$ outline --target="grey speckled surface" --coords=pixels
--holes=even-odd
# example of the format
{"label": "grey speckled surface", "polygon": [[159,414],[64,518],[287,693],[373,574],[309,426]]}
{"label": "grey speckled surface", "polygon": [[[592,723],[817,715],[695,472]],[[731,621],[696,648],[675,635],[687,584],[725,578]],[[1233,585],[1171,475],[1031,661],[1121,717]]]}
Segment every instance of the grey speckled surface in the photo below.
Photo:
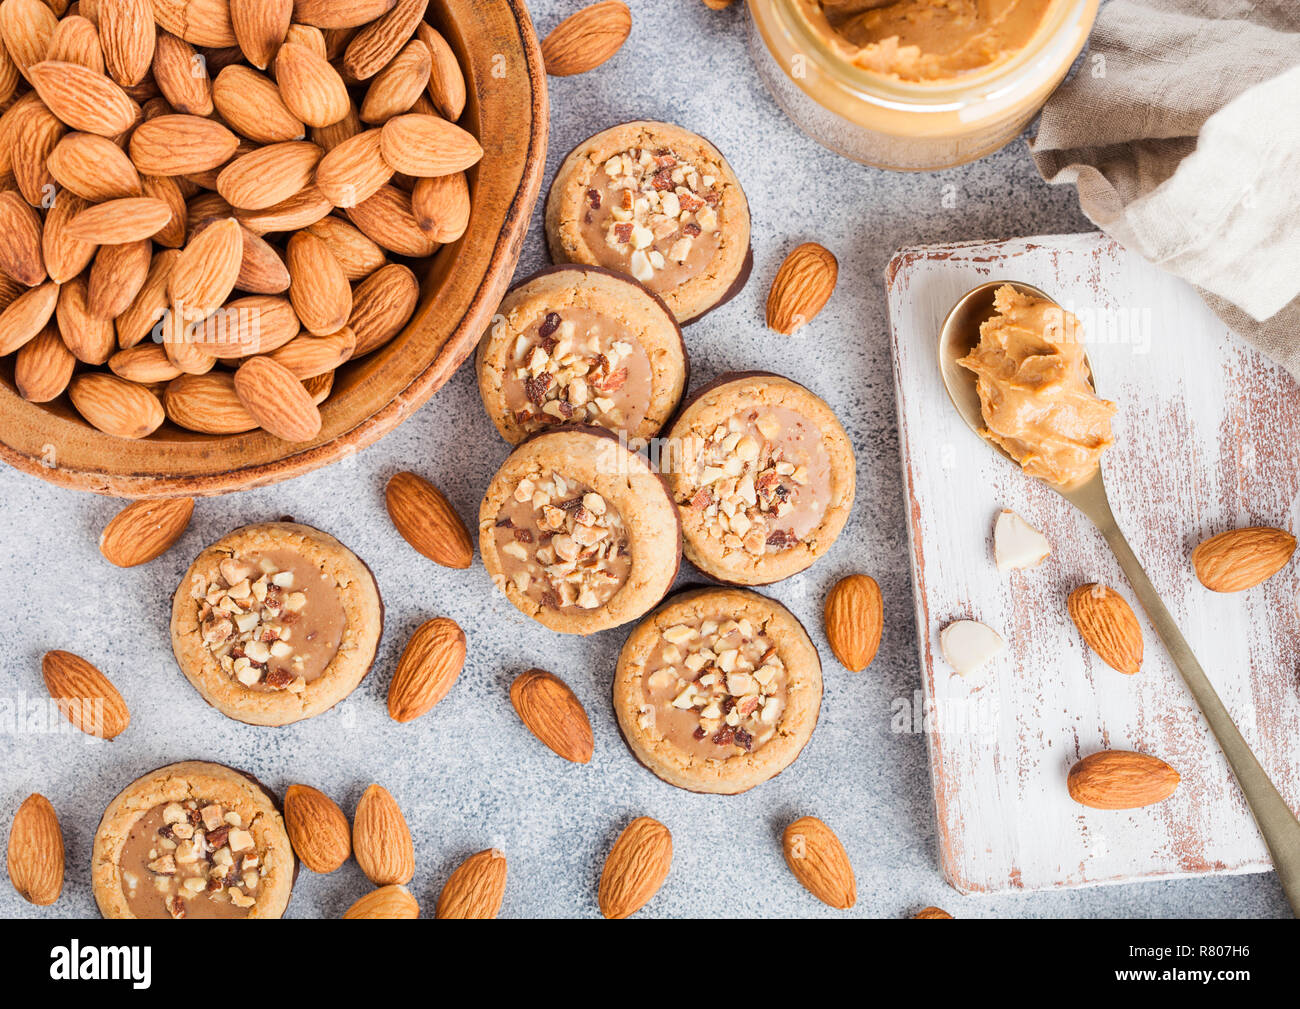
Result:
{"label": "grey speckled surface", "polygon": [[[509,853],[505,916],[593,916],[597,878],[607,847],[629,818],[646,813],[670,825],[676,846],[672,873],[645,914],[747,917],[834,915],[799,888],[782,863],[778,834],[796,815],[815,813],[837,829],[857,869],[860,916],[900,917],[933,902],[962,917],[1280,915],[1286,911],[1280,888],[1269,874],[988,898],[958,896],[938,872],[924,737],[890,732],[890,704],[919,685],[881,272],[893,249],[915,243],[1090,230],[1071,190],[1044,186],[1019,142],[977,164],[938,174],[893,175],[860,167],[822,150],[781,116],[749,66],[741,7],[714,14],[696,0],[632,0],[636,26],[616,59],[584,77],[552,80],[552,139],[547,178],[572,144],[605,125],[639,116],[668,119],[708,135],[727,154],[748,192],[755,222],[753,281],[734,302],[687,331],[697,383],[725,370],[758,366],[780,371],[820,392],[838,412],[858,449],[858,502],[846,533],[812,570],[771,590],[806,622],[828,661],[822,720],[802,758],[782,776],[739,798],[697,796],[661,783],[631,760],[613,723],[608,688],[623,629],[580,641],[554,635],[520,615],[492,589],[478,561],[468,573],[436,568],[401,541],[384,514],[382,487],[392,472],[408,467],[429,476],[468,518],[506,449],[482,411],[467,367],[412,419],[360,457],[279,486],[200,502],[192,524],[175,550],[148,566],[118,573],[97,554],[97,535],[119,504],[57,489],[5,468],[0,475],[0,664],[5,672],[0,704],[41,700],[40,654],[58,646],[87,656],[114,678],[133,709],[130,731],[111,744],[88,743],[83,736],[0,729],[0,809],[6,822],[22,796],[35,789],[51,797],[62,819],[70,861],[64,895],[55,906],[35,912],[6,887],[0,888],[0,915],[91,916],[88,863],[93,830],[108,799],[138,774],[176,759],[202,756],[243,767],[278,789],[299,780],[321,787],[350,811],[367,783],[381,781],[402,803],[416,839],[414,893],[429,912],[450,869],[467,854],[495,844]],[[317,719],[278,731],[241,726],[208,708],[175,669],[167,637],[168,600],[188,562],[204,545],[236,525],[290,515],[337,535],[372,565],[384,595],[389,619],[375,670],[347,702]],[[383,702],[391,670],[411,629],[434,614],[451,615],[469,632],[470,659],[457,685],[431,715],[403,727],[388,720]],[[588,767],[566,765],[523,730],[506,697],[511,678],[533,664],[565,677],[590,710],[596,755]],[[822,242],[840,257],[840,287],[804,339],[788,341],[763,329],[762,308],[768,282],[785,251],[808,238]],[[887,620],[882,651],[865,674],[848,674],[829,658],[818,617],[823,592],[840,576],[856,569],[874,574],[885,593]],[[302,872],[290,914],[337,916],[368,887],[354,862],[329,877]],[[538,0],[530,5],[542,33],[577,6],[576,0]],[[544,260],[539,212],[520,269],[529,272]]]}

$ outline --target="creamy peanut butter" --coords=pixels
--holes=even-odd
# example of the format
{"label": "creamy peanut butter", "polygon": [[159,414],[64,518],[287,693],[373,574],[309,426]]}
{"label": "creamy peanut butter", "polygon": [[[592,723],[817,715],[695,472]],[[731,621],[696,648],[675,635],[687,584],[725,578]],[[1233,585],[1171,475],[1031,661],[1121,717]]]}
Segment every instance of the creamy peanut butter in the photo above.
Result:
{"label": "creamy peanut butter", "polygon": [[995,290],[995,315],[981,324],[979,345],[958,363],[976,373],[986,437],[1006,450],[1030,475],[1061,486],[1076,485],[1089,477],[1098,468],[1102,454],[1114,443],[1110,423],[1117,406],[1098,397],[1093,390],[1084,350],[1082,329],[1076,317],[1050,301],[1023,294],[1008,284]]}
{"label": "creamy peanut butter", "polygon": [[904,81],[934,83],[949,81],[968,73],[999,65],[1023,50],[1038,31],[1055,0],[797,0],[809,23],[846,59],[858,67]]}

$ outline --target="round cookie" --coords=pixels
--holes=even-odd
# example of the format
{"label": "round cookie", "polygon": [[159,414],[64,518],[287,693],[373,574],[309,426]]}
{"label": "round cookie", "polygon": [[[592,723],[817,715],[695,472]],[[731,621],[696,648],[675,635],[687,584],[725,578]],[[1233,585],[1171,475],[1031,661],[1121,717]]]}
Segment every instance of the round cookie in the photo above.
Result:
{"label": "round cookie", "polygon": [[832,545],[847,521],[855,495],[855,460],[851,442],[830,408],[806,388],[780,376],[754,372],[725,375],[689,396],[664,441],[670,458],[661,458],[661,468],[680,510],[687,558],[705,573],[729,584],[758,585],[773,583],[805,569]]}
{"label": "round cookie", "polygon": [[93,841],[92,888],[101,913],[108,918],[280,918],[287,906],[296,874],[295,859],[276,800],[251,776],[223,765],[201,761],[188,761],[164,766],[134,781],[113,799],[104,813]]}
{"label": "round cookie", "polygon": [[512,452],[491,481],[479,511],[479,544],[484,564],[497,587],[524,613],[555,631],[586,635],[640,618],[662,599],[674,579],[680,562],[680,528],[676,509],[663,484],[643,456],[631,452],[612,435],[597,428],[564,428],[536,435]]}
{"label": "round cookie", "polygon": [[320,714],[348,696],[371,668],[382,631],[383,609],[377,585],[367,566],[335,538],[308,526],[287,521],[241,527],[205,549],[190,567],[174,595],[171,623],[172,647],[181,670],[206,701],[233,719],[257,725],[284,725]]}
{"label": "round cookie", "polygon": [[543,270],[513,288],[504,299],[493,324],[479,344],[475,362],[480,394],[489,416],[505,439],[515,445],[541,430],[567,424],[593,425],[625,434],[629,441],[644,441],[657,433],[679,404],[687,379],[688,363],[680,328],[664,302],[630,277],[592,266],[563,266]]}
{"label": "round cookie", "polygon": [[578,145],[565,159],[554,178],[546,203],[545,220],[548,244],[553,261],[603,266],[632,276],[662,297],[681,324],[692,320],[733,297],[744,286],[752,266],[749,205],[737,177],[721,153],[705,139],[670,123],[634,121],[606,129]]}
{"label": "round cookie", "polygon": [[822,697],[821,663],[816,649],[800,622],[781,604],[751,591],[735,588],[692,589],[675,595],[634,630],[620,652],[613,685],[613,706],[625,741],[635,757],[659,777],[677,787],[698,792],[733,794],[748,790],[781,772],[797,758],[815,729]]}

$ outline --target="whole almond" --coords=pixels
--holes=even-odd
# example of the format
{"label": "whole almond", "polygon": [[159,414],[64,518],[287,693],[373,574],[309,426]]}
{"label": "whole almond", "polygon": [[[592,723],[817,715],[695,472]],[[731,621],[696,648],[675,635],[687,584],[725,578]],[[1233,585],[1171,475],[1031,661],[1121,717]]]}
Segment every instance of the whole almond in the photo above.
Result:
{"label": "whole almond", "polygon": [[833,908],[846,909],[853,907],[856,902],[856,879],[846,851],[837,836],[824,822],[815,817],[805,816],[796,820],[787,827],[783,835],[783,851],[787,864],[800,883],[815,897]]}
{"label": "whole almond", "polygon": [[174,423],[188,430],[211,434],[233,434],[256,429],[260,424],[245,408],[235,392],[233,375],[224,371],[205,374],[185,374],[169,383],[164,394],[166,416]]}
{"label": "whole almond", "polygon": [[[196,335],[197,323],[186,324],[179,311],[169,310],[168,315],[159,323],[164,350],[170,362],[184,374],[201,375],[208,373],[215,367],[217,359],[200,336]],[[214,318],[225,318],[219,312]]]}
{"label": "whole almond", "polygon": [[447,244],[458,240],[467,229],[472,208],[468,181],[464,171],[449,175],[418,179],[411,193],[412,213],[420,229],[436,242]]}
{"label": "whole almond", "polygon": [[343,267],[347,279],[353,282],[362,280],[386,264],[386,258],[382,249],[351,224],[336,217],[324,217],[306,230],[323,241]]}
{"label": "whole almond", "polygon": [[183,249],[168,278],[168,293],[172,304],[180,307],[188,318],[203,318],[222,306],[232,291],[239,275],[243,254],[243,232],[238,221],[232,217],[211,224],[198,233]]}
{"label": "whole almond", "polygon": [[353,850],[358,864],[367,877],[378,886],[408,883],[414,874],[414,858],[413,845],[409,829],[400,808],[390,793],[379,784],[372,784],[364,791],[354,814],[352,832]]}
{"label": "whole almond", "polygon": [[345,815],[337,804],[322,792],[309,786],[294,784],[287,789],[284,798],[284,821],[294,850],[303,864],[316,873],[327,874],[339,868],[351,856],[351,830]]}
{"label": "whole almond", "polygon": [[1217,592],[1237,592],[1253,587],[1272,577],[1289,562],[1296,549],[1296,538],[1285,530],[1258,526],[1231,530],[1212,537],[1199,544],[1192,553],[1192,562],[1198,578],[1205,587]]}
{"label": "whole almond", "polygon": [[388,885],[374,890],[360,898],[350,906],[343,916],[344,920],[371,919],[417,919],[419,915],[418,903],[405,887],[400,885]]}
{"label": "whole almond", "polygon": [[766,305],[766,325],[782,335],[790,335],[810,321],[819,313],[829,299],[837,282],[838,266],[835,256],[818,244],[809,242],[800,245],[789,253],[779,268],[769,293]]}
{"label": "whole almond", "polygon": [[287,291],[290,284],[289,271],[278,251],[268,242],[241,225],[243,245],[240,267],[235,285],[237,289],[256,294],[279,294]]}
{"label": "whole almond", "polygon": [[140,84],[150,69],[155,47],[156,31],[151,0],[98,0],[98,30],[107,71],[118,84],[125,86]]}
{"label": "whole almond", "polygon": [[922,909],[912,916],[913,919],[953,919],[952,915],[944,910],[935,906],[929,906]]}
{"label": "whole almond", "polygon": [[263,210],[238,209],[236,216],[245,227],[257,234],[293,231],[304,229],[319,221],[331,212],[332,206],[316,186],[311,185],[280,203]]}
{"label": "whole almond", "polygon": [[564,759],[581,764],[588,763],[592,757],[594,745],[592,730],[585,709],[567,684],[551,673],[538,669],[530,669],[515,679],[510,688],[510,700],[523,723],[541,742]]}
{"label": "whole almond", "polygon": [[145,385],[168,382],[183,373],[169,358],[163,345],[150,341],[117,352],[108,358],[107,365],[112,372],[122,378]]}
{"label": "whole almond", "polygon": [[437,617],[426,622],[413,633],[397,665],[388,693],[388,713],[393,720],[404,723],[422,717],[444,698],[454,684],[464,666],[467,650],[467,639],[462,629],[451,618]]}
{"label": "whole almond", "polygon": [[165,201],[146,197],[111,200],[91,206],[70,220],[66,228],[67,237],[100,245],[124,244],[149,238],[168,224],[172,216],[172,211]]}
{"label": "whole almond", "polygon": [[21,294],[0,313],[0,357],[16,351],[38,335],[50,320],[59,300],[60,286],[49,281]]}
{"label": "whole almond", "polygon": [[265,144],[300,140],[306,136],[306,125],[287,108],[276,82],[242,64],[225,67],[218,75],[213,86],[213,100],[224,121],[234,130],[251,140]]}
{"label": "whole almond", "polygon": [[266,69],[278,48],[284,41],[294,14],[294,0],[230,0],[230,12],[232,28],[244,57],[252,64],[261,69]]}
{"label": "whole almond", "polygon": [[362,121],[380,125],[396,115],[408,111],[426,90],[431,70],[431,55],[427,46],[417,39],[408,43],[370,82],[359,112]]}
{"label": "whole almond", "polygon": [[541,47],[547,73],[556,76],[566,76],[584,73],[602,64],[612,57],[624,43],[631,31],[632,19],[630,9],[620,0],[603,0],[581,9],[560,22],[543,40]]}
{"label": "whole almond", "polygon": [[327,60],[335,60],[331,55],[325,39],[324,31],[316,27],[295,22],[290,24],[286,36],[285,42],[300,45]]}
{"label": "whole almond", "polygon": [[400,535],[421,554],[446,568],[468,569],[473,559],[473,542],[465,524],[446,497],[431,483],[414,473],[404,471],[393,475],[386,487],[386,504],[389,516]]}
{"label": "whole almond", "polygon": [[398,0],[294,0],[294,19],[299,23],[325,29],[345,29],[365,25],[391,11]]}
{"label": "whole almond", "polygon": [[1142,753],[1115,750],[1095,752],[1074,764],[1068,773],[1067,786],[1070,796],[1077,802],[1090,808],[1117,810],[1138,808],[1160,802],[1172,795],[1180,783],[1180,774],[1164,761]]}
{"label": "whole almond", "polygon": [[171,270],[181,254],[177,249],[166,249],[153,257],[144,281],[131,304],[113,320],[118,346],[124,350],[135,347],[149,335],[170,305],[167,293],[167,284]]}
{"label": "whole almond", "polygon": [[187,497],[137,501],[127,505],[105,526],[99,541],[100,553],[111,563],[119,567],[132,567],[154,560],[171,548],[187,528],[194,510],[194,499]]}
{"label": "whole almond", "polygon": [[106,76],[75,63],[55,61],[42,61],[29,68],[28,76],[41,99],[58,119],[73,129],[109,137],[113,137],[125,132],[135,124],[140,114],[139,106],[116,84]]}
{"label": "whole almond", "polygon": [[1088,583],[1077,588],[1068,596],[1067,605],[1070,616],[1087,644],[1109,665],[1118,671],[1129,675],[1136,674],[1141,668],[1144,650],[1143,636],[1136,616],[1128,602],[1112,588],[1096,583]]}
{"label": "whole almond", "polygon": [[48,799],[38,793],[33,793],[26,798],[15,813],[9,835],[7,851],[7,868],[10,880],[20,896],[35,906],[52,905],[61,895],[65,869],[65,849],[57,814]]}
{"label": "whole almond", "polygon": [[42,250],[45,266],[51,279],[60,284],[65,283],[78,275],[89,265],[95,254],[97,247],[94,243],[74,239],[66,233],[70,221],[90,206],[89,202],[69,192],[61,192],[46,214],[42,236]]}
{"label": "whole almond", "polygon": [[466,170],[482,159],[483,151],[476,138],[462,128],[435,116],[411,113],[393,117],[383,124],[381,150],[385,161],[397,172],[418,177],[434,177]]}
{"label": "whole almond", "polygon": [[399,0],[390,11],[361,28],[348,44],[343,60],[343,66],[353,79],[359,81],[368,80],[390,63],[414,33],[428,6],[428,0]]}
{"label": "whole almond", "polygon": [[87,281],[81,276],[60,287],[57,309],[57,319],[62,338],[71,353],[80,361],[87,364],[98,365],[104,364],[112,354],[115,346],[115,333],[112,320],[95,314],[90,308]]}
{"label": "whole almond", "polygon": [[450,875],[440,894],[435,913],[436,919],[493,919],[497,917],[503,901],[507,877],[507,862],[505,853],[494,848],[478,852],[465,860]]}
{"label": "whole almond", "polygon": [[194,340],[217,360],[230,360],[258,354],[267,354],[291,342],[300,332],[299,321],[289,301],[284,296],[250,295],[228,301],[221,310],[196,326]]}
{"label": "whole almond", "polygon": [[353,292],[353,312],[348,324],[356,334],[358,342],[353,357],[359,357],[387,343],[407,324],[419,301],[419,286],[412,271],[403,264],[389,264],[376,271],[357,285]]}
{"label": "whole almond", "polygon": [[52,40],[57,29],[58,19],[49,6],[39,0],[6,0],[0,7],[0,39],[9,58],[24,77],[33,65],[46,58]]}
{"label": "whole almond", "polygon": [[46,653],[42,660],[42,671],[46,688],[64,716],[81,732],[111,741],[127,729],[130,721],[129,711],[121,695],[104,674],[85,659],[67,651],[55,650]]}
{"label": "whole almond", "polygon": [[335,333],[323,336],[300,336],[270,353],[271,358],[284,366],[301,380],[312,378],[332,371],[352,357],[356,339],[350,328],[344,327]]}
{"label": "whole almond", "polygon": [[282,96],[286,105],[297,118],[309,126],[324,127],[344,119],[352,105],[342,77],[324,58],[301,44],[286,42],[278,51],[275,60],[275,75]]}
{"label": "whole almond", "polygon": [[33,206],[41,206],[53,190],[54,182],[46,163],[49,154],[66,131],[66,127],[46,107],[35,92],[30,92],[18,100],[4,115],[6,125],[2,139],[8,146],[14,178],[23,197]]}
{"label": "whole almond", "polygon": [[332,389],[335,373],[331,371],[305,379],[303,383],[313,401],[318,406],[327,399]]}
{"label": "whole almond", "polygon": [[464,75],[455,54],[443,35],[423,20],[416,28],[417,37],[431,50],[431,72],[428,87],[428,94],[438,113],[444,118],[453,122],[459,119],[465,107],[467,93]]}
{"label": "whole almond", "polygon": [[65,135],[55,147],[47,160],[47,165],[56,182],[77,195],[93,202],[142,195],[142,183],[137,170],[125,152],[109,139],[91,134],[74,132]]}
{"label": "whole almond", "polygon": [[50,41],[49,49],[43,59],[76,63],[101,74],[106,72],[105,56],[98,30],[89,19],[77,15],[62,17]]}
{"label": "whole almond", "polygon": [[319,410],[302,384],[285,366],[266,357],[254,357],[244,362],[235,373],[234,387],[241,403],[268,433],[289,442],[306,442],[316,437],[320,430],[321,420]]}
{"label": "whole almond", "polygon": [[232,26],[229,0],[152,0],[154,19],[161,28],[197,46],[220,48],[237,46],[237,40]]}
{"label": "whole almond", "polygon": [[598,887],[598,902],[602,915],[608,919],[621,919],[629,917],[651,900],[666,879],[672,863],[672,837],[667,827],[652,818],[642,816],[635,819],[621,833],[606,858]]}
{"label": "whole almond", "polygon": [[222,170],[217,179],[218,192],[234,207],[255,210],[271,207],[298,193],[310,184],[323,151],[316,145],[307,141],[291,141],[265,146],[235,159]]}
{"label": "whole almond", "polygon": [[132,132],[129,147],[131,159],[141,174],[163,176],[186,175],[211,170],[225,164],[235,153],[239,145],[239,137],[217,121],[195,116],[175,114],[158,116],[143,123]]}
{"label": "whole almond", "polygon": [[14,360],[14,383],[20,395],[29,402],[49,402],[64,392],[75,370],[76,359],[68,349],[55,326],[47,324],[35,337],[18,350]]}
{"label": "whole almond", "polygon": [[29,288],[41,284],[47,276],[42,247],[42,221],[31,206],[15,191],[0,192],[0,271]]}
{"label": "whole almond", "polygon": [[139,439],[151,434],[165,419],[163,409],[156,396],[143,387],[106,373],[85,373],[74,378],[69,387],[69,396],[78,413],[93,426],[106,434],[129,439]]}
{"label": "whole almond", "polygon": [[[97,252],[87,277],[86,311],[108,329],[112,329],[112,320],[133,302],[146,280],[152,259],[152,243],[148,238],[133,242],[102,246]],[[65,294],[75,281],[64,287]],[[91,362],[79,353],[79,358]]]}
{"label": "whole almond", "polygon": [[824,608],[824,618],[828,642],[837,659],[850,671],[858,672],[870,665],[878,651],[883,629],[883,605],[881,592],[875,580],[863,574],[853,574],[837,582],[827,596]]}
{"label": "whole almond", "polygon": [[158,36],[153,62],[154,80],[174,113],[201,116],[210,116],[214,108],[211,79],[208,75],[206,62],[189,43],[166,32],[160,32]]}
{"label": "whole almond", "polygon": [[365,234],[382,247],[399,255],[415,258],[430,257],[438,249],[438,243],[421,230],[412,210],[411,195],[393,185],[384,185],[370,197],[345,211],[349,219]]}
{"label": "whole almond", "polygon": [[381,154],[381,130],[373,129],[356,135],[337,145],[322,158],[316,171],[315,184],[334,206],[345,208],[353,207],[372,196],[389,181],[393,174],[393,169]]}

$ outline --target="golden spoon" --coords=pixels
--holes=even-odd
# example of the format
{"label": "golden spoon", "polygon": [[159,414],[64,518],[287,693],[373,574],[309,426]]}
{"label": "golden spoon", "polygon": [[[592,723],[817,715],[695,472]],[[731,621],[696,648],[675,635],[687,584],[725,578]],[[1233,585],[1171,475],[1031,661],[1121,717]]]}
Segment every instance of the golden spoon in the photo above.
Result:
{"label": "golden spoon", "polygon": [[[1088,517],[1106,539],[1146,613],[1215,736],[1239,784],[1267,846],[1293,913],[1300,914],[1300,822],[1277,790],[1247,744],[1117,525],[1107,495],[1100,465],[1088,479],[1068,487],[1048,484]],[[983,284],[966,293],[948,314],[940,330],[938,356],[944,384],[957,411],[981,440],[1020,468],[1004,449],[983,437],[984,422],[974,373],[956,363],[978,345],[980,324],[992,316],[994,291],[1006,282],[1023,293],[1055,303],[1046,293],[1026,283],[996,281]]]}

